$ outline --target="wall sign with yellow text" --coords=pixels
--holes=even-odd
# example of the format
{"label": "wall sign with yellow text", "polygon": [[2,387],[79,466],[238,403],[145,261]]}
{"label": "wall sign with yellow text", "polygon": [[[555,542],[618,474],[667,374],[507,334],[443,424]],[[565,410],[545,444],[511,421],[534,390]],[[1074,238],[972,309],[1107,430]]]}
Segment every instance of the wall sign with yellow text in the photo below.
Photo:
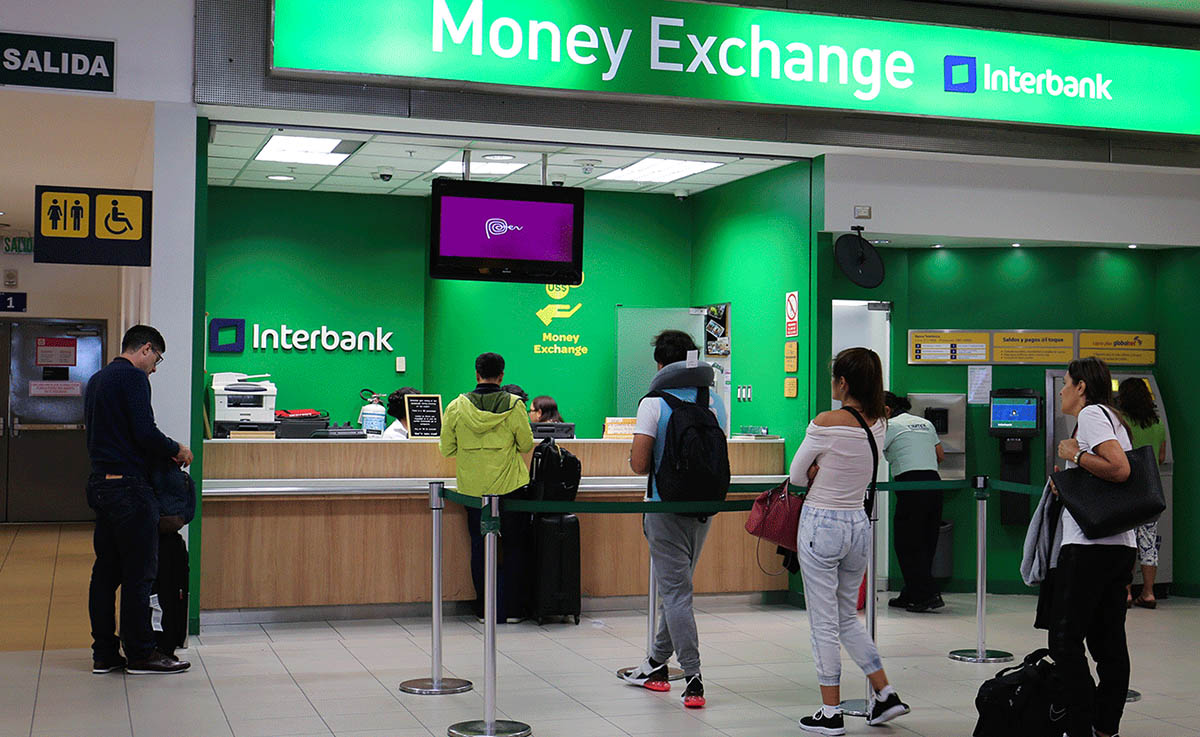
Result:
{"label": "wall sign with yellow text", "polygon": [[37,220],[34,235],[34,262],[104,265],[151,266],[151,230],[152,196],[151,191],[70,187],[36,186],[35,193]]}
{"label": "wall sign with yellow text", "polygon": [[965,364],[1064,365],[1077,358],[1097,357],[1115,365],[1151,366],[1156,362],[1156,336],[1151,333],[1138,333],[1092,330],[1065,330],[1049,331],[1016,329],[977,331],[940,330],[909,330],[909,364]]}

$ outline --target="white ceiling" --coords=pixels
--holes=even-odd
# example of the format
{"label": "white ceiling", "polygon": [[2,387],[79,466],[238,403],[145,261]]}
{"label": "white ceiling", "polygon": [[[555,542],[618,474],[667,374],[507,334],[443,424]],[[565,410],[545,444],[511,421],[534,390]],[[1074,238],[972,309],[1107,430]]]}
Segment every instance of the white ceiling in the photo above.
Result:
{"label": "white ceiling", "polygon": [[[547,154],[548,181],[593,190],[692,194],[791,163],[794,159],[753,157],[631,148],[572,146],[560,143],[512,143],[494,140],[473,140],[469,138],[408,135],[222,123],[215,123],[208,150],[208,181],[209,185],[278,189],[425,196],[430,193],[433,170],[447,162],[461,162],[464,150],[470,150],[472,164],[477,166],[489,154],[507,154],[526,166],[507,176],[483,176],[473,173],[471,179],[541,185],[541,156]],[[363,144],[339,166],[274,163],[254,159],[273,134],[333,138]],[[722,164],[716,168],[666,184],[654,184],[600,180],[599,176],[649,157],[708,161]],[[392,181],[383,181],[371,175],[386,167],[392,170]],[[294,181],[273,181],[266,177],[281,174],[295,176]],[[585,173],[583,162],[591,162],[591,173]]]}
{"label": "white ceiling", "polygon": [[59,185],[93,187],[151,188],[153,181],[153,104],[112,98],[22,91],[0,88],[0,205],[0,222],[14,232],[32,232],[34,225],[34,189],[36,185]]}

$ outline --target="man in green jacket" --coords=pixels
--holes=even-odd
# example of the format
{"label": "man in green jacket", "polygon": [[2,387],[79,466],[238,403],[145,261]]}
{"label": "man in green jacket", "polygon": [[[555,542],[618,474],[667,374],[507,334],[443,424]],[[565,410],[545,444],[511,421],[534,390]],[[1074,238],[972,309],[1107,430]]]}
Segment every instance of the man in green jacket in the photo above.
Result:
{"label": "man in green jacket", "polygon": [[[529,470],[522,455],[532,450],[534,442],[524,401],[501,389],[505,365],[503,357],[495,353],[482,353],[475,361],[477,384],[475,390],[451,400],[444,414],[439,448],[444,457],[456,457],[457,491],[470,496],[497,495],[523,496],[529,482]],[[531,539],[530,514],[501,511],[501,557],[503,564],[498,569],[497,622],[514,622],[524,618],[529,598],[527,570]],[[471,569],[476,592],[475,613],[478,618],[483,614],[483,540],[480,529],[481,510],[467,508],[468,531],[471,537]]]}

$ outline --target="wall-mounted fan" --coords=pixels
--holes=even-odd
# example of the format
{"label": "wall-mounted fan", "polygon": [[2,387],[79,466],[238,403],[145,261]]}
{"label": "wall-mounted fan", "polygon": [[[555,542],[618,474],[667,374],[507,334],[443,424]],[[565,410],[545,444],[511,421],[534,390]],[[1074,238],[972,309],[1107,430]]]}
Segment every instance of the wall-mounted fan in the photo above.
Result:
{"label": "wall-mounted fan", "polygon": [[874,288],[879,286],[884,279],[885,271],[882,259],[876,248],[861,236],[862,226],[854,226],[855,233],[841,235],[835,242],[834,250],[836,262],[843,273],[854,283],[865,288]]}

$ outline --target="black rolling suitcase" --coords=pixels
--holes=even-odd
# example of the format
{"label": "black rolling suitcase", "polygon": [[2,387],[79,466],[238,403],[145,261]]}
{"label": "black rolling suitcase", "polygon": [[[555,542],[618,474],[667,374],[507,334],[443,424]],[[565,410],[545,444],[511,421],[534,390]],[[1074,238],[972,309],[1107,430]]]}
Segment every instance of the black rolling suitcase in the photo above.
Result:
{"label": "black rolling suitcase", "polygon": [[534,579],[532,583],[533,597],[530,614],[541,624],[549,617],[560,616],[572,616],[575,624],[579,624],[581,609],[581,592],[580,535],[579,519],[573,514],[539,514],[534,516]]}
{"label": "black rolling suitcase", "polygon": [[172,656],[176,649],[183,646],[186,640],[188,621],[189,565],[187,549],[181,535],[175,532],[160,535],[158,576],[153,589],[152,610],[152,624],[159,651]]}

